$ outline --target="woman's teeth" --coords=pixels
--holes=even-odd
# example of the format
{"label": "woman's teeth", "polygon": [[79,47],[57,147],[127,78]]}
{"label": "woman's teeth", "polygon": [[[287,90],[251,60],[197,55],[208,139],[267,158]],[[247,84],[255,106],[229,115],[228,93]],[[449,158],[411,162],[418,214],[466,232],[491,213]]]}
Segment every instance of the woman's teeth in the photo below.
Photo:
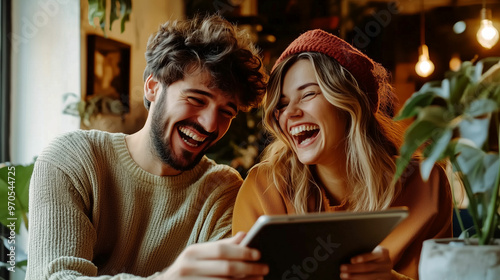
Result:
{"label": "woman's teeth", "polygon": [[319,126],[317,125],[300,125],[302,126],[297,126],[290,129],[290,134],[293,136],[297,136],[297,135],[302,133],[306,131],[318,130],[319,128]]}
{"label": "woman's teeth", "polygon": [[317,125],[299,125],[301,126],[297,126],[290,129],[290,133],[293,137],[297,139],[297,141],[300,145],[304,145],[312,141],[319,131],[319,126]]}

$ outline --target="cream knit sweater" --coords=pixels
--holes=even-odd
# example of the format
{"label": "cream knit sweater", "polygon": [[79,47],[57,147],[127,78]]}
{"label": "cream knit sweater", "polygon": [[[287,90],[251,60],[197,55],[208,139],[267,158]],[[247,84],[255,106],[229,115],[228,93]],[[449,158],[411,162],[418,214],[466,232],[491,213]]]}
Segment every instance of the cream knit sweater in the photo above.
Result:
{"label": "cream knit sweater", "polygon": [[50,144],[37,159],[30,187],[28,268],[26,279],[149,279],[170,265],[187,245],[230,237],[233,204],[242,180],[238,173],[228,166],[219,165],[205,156],[195,168],[175,176],[156,176],[141,169],[132,159],[127,149],[124,134],[114,134],[98,131],[78,131],[63,135]]}

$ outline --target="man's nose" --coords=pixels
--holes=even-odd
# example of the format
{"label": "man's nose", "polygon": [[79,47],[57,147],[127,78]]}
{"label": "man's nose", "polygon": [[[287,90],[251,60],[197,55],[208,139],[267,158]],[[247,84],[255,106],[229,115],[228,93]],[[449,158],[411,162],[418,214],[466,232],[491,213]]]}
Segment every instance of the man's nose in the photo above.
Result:
{"label": "man's nose", "polygon": [[198,118],[198,122],[207,132],[211,133],[216,131],[218,126],[218,113],[216,109],[208,108],[207,108],[201,112]]}

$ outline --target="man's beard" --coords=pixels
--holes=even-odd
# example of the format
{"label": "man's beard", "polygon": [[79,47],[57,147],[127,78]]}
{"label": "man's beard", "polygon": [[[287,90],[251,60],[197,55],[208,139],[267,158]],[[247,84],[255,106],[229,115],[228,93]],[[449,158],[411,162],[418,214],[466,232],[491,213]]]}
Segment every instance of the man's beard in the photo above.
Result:
{"label": "man's beard", "polygon": [[[154,153],[162,162],[179,171],[185,171],[193,169],[202,159],[208,146],[197,155],[193,160],[189,161],[193,154],[192,152],[186,150],[182,150],[182,157],[177,156],[173,153],[170,139],[163,139],[163,135],[165,135],[166,125],[162,118],[162,112],[158,108],[165,108],[166,102],[166,88],[159,100],[152,117],[152,123],[150,133],[151,145]],[[199,124],[186,121],[184,121],[177,124],[193,127],[200,131],[205,131]],[[210,135],[205,141],[213,141],[215,134],[206,133]],[[176,129],[173,125],[172,129]]]}

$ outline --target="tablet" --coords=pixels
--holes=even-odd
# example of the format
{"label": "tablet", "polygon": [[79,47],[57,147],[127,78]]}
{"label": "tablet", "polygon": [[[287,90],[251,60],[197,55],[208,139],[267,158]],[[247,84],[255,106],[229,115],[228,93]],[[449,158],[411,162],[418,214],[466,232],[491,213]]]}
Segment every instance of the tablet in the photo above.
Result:
{"label": "tablet", "polygon": [[268,264],[270,269],[269,274],[263,279],[293,280],[312,279],[316,280],[329,279],[340,279],[340,263],[350,263],[350,258],[357,255],[370,252],[404,219],[408,216],[408,208],[392,208],[387,210],[367,212],[350,212],[312,213],[300,215],[291,215],[261,216],[247,234],[240,244],[260,250],[261,254],[260,262]]}

